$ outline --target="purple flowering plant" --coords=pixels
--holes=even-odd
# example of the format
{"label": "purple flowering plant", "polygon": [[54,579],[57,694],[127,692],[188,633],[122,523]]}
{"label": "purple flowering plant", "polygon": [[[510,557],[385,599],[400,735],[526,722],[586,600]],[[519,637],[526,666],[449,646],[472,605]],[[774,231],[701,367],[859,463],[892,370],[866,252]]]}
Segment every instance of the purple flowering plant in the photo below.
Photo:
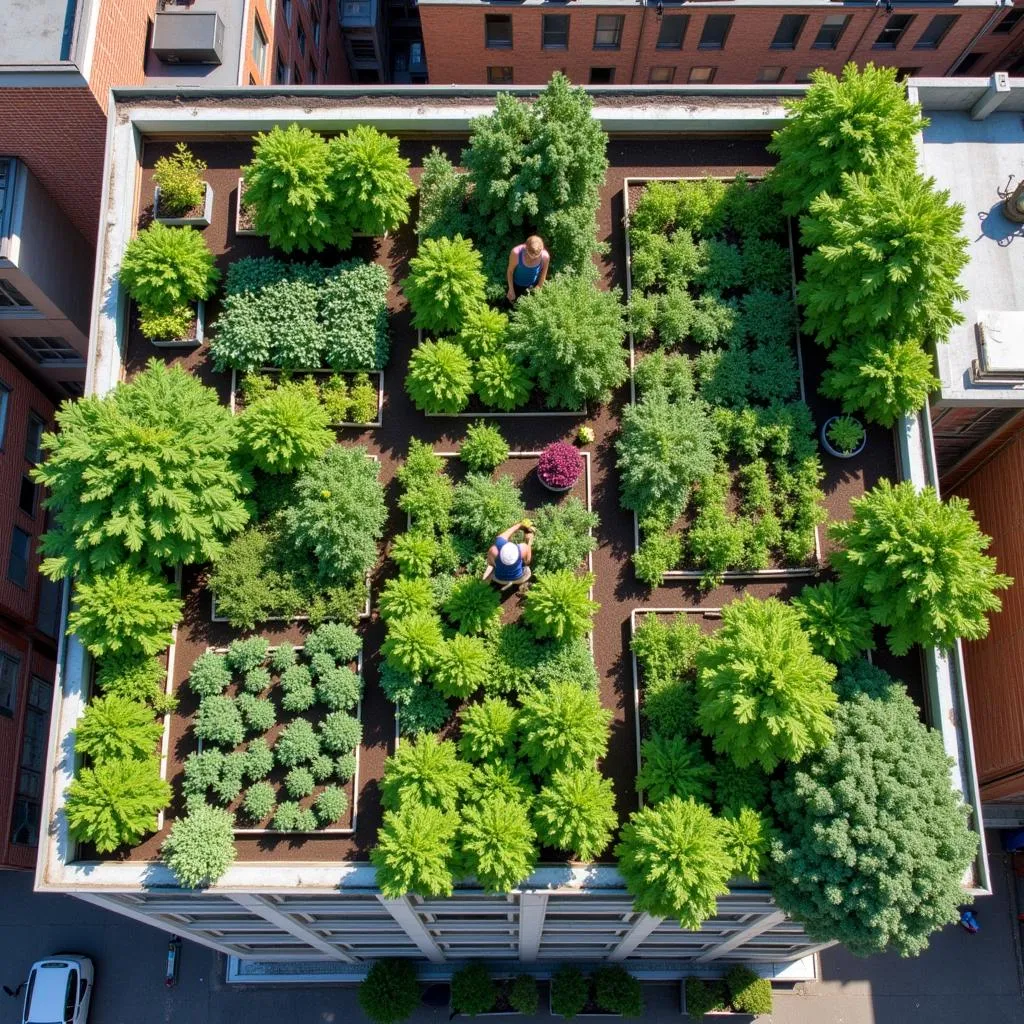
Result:
{"label": "purple flowering plant", "polygon": [[583,459],[578,449],[568,443],[559,441],[548,445],[542,452],[539,458],[537,470],[538,476],[547,486],[560,489],[572,487],[583,471]]}

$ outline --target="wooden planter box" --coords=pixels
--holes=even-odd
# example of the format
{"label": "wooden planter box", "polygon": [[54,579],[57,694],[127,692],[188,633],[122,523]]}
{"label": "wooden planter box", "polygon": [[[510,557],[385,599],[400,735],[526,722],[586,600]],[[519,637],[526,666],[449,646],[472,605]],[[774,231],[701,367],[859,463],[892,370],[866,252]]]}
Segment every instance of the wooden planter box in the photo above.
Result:
{"label": "wooden planter box", "polygon": [[191,338],[181,339],[172,339],[152,340],[151,344],[159,348],[195,348],[200,346],[204,339],[205,317],[205,304],[204,300],[199,300],[196,305],[195,329]]}
{"label": "wooden planter box", "polygon": [[206,227],[211,223],[214,193],[211,185],[207,182],[204,202],[199,213],[192,211],[190,215],[178,216],[166,216],[160,214],[160,186],[155,186],[153,203],[154,215],[154,220],[169,226],[183,226]]}

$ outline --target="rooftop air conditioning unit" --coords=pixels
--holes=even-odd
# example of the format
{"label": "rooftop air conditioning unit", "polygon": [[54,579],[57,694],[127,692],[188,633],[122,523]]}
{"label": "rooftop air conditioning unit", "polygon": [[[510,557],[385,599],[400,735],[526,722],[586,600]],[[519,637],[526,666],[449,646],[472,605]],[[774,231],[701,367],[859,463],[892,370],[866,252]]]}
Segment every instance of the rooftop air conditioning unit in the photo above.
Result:
{"label": "rooftop air conditioning unit", "polygon": [[223,61],[224,35],[224,24],[216,12],[194,11],[164,11],[155,14],[151,49],[161,61],[168,63],[220,65]]}

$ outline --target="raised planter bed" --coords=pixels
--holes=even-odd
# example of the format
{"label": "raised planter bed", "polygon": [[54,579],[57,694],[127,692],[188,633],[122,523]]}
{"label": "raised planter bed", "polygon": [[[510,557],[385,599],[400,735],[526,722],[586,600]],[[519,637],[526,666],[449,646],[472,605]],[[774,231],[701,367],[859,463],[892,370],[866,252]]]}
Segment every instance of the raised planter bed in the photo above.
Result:
{"label": "raised planter bed", "polygon": [[160,187],[155,185],[153,202],[154,220],[169,226],[182,226],[207,227],[211,223],[214,195],[213,189],[209,182],[205,182],[206,191],[203,203],[193,209],[176,215],[164,214],[160,213]]}
{"label": "raised planter bed", "polygon": [[205,325],[206,305],[203,300],[198,300],[195,306],[195,316],[193,320],[193,329],[190,337],[179,339],[152,339],[149,343],[158,348],[197,348],[202,345],[205,335]]}
{"label": "raised planter bed", "polygon": [[239,236],[245,236],[264,237],[263,233],[255,230],[253,217],[245,208],[242,203],[245,190],[244,177],[238,176],[235,203],[235,234]]}
{"label": "raised planter bed", "polygon": [[[307,376],[321,377],[342,376],[350,379],[360,373],[364,373],[376,382],[377,398],[377,410],[375,418],[369,421],[357,422],[348,420],[332,422],[331,426],[337,428],[355,427],[365,429],[378,428],[382,426],[384,391],[384,370],[336,371],[322,369],[311,369],[287,371],[291,378]],[[232,413],[237,413],[241,407],[239,373],[234,368],[231,372],[231,394],[229,403]],[[274,367],[265,367],[257,372],[270,376],[279,375],[286,372]]]}

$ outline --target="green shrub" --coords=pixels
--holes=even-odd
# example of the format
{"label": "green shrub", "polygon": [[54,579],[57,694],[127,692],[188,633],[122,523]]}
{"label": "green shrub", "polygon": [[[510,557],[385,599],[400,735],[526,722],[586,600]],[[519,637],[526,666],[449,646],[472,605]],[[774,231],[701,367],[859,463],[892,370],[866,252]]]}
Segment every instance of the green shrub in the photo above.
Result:
{"label": "green shrub", "polygon": [[764,601],[748,596],[723,608],[721,627],[697,655],[700,728],[712,738],[716,752],[729,754],[741,767],[758,761],[769,772],[781,761],[795,761],[828,742],[833,732],[830,717],[837,700],[831,685],[837,670],[813,652],[797,611],[772,597]]}
{"label": "green shrub", "polygon": [[421,734],[413,742],[403,743],[387,761],[381,785],[382,803],[387,808],[396,808],[407,802],[416,802],[450,811],[455,809],[470,779],[470,766],[458,760],[455,744],[449,740],[440,741],[432,734]]}
{"label": "green shrub", "polygon": [[589,981],[577,966],[564,965],[555,972],[550,983],[550,996],[551,1012],[570,1020],[580,1013],[587,1004],[589,997]]}
{"label": "green shrub", "polygon": [[417,613],[407,618],[390,622],[387,636],[380,648],[387,664],[414,677],[421,677],[436,665],[441,652],[443,641],[440,620],[431,613]]}
{"label": "green shrub", "polygon": [[[63,406],[56,416],[60,431],[43,437],[46,461],[32,470],[33,479],[50,490],[44,504],[55,516],[55,526],[42,537],[43,573],[52,579],[112,570],[127,562],[159,571],[164,565],[211,561],[219,555],[226,538],[243,527],[249,515],[241,499],[244,482],[234,463],[237,439],[233,418],[216,394],[183,369],[152,360],[131,382],[120,384],[103,398],[89,397]],[[159,496],[175,494],[174,507],[167,506]]]}
{"label": "green shrub", "polygon": [[465,229],[465,218],[463,209],[466,193],[467,176],[457,171],[452,161],[435,145],[423,159],[423,168],[419,183],[419,219],[416,226],[417,235],[424,237],[440,237],[451,236]]}
{"label": "green shrub", "polygon": [[394,539],[389,553],[392,560],[397,565],[402,576],[406,578],[425,579],[430,576],[439,551],[438,543],[431,533],[411,531],[400,535]]}
{"label": "green shrub", "polygon": [[227,870],[236,858],[234,839],[234,816],[226,810],[206,805],[191,808],[186,817],[177,820],[172,824],[170,832],[161,849],[161,858],[174,874],[182,887],[192,889],[215,883]]}
{"label": "green shrub", "polygon": [[371,382],[367,374],[357,374],[354,381],[351,392],[351,421],[358,424],[374,422],[378,416],[380,398],[377,385]]}
{"label": "green shrub", "polygon": [[340,711],[336,711],[328,714],[322,723],[320,733],[322,746],[325,751],[337,755],[350,752],[360,745],[362,738],[362,726],[358,719]]}
{"label": "green shrub", "polygon": [[740,767],[728,756],[717,759],[713,768],[713,776],[715,792],[715,804],[726,817],[735,816],[744,808],[762,808],[767,805],[769,797],[769,784],[767,776],[759,765],[755,764]]}
{"label": "green shrub", "polygon": [[459,449],[459,459],[469,470],[490,472],[508,459],[510,449],[498,427],[478,420],[467,428],[466,435]]}
{"label": "green shrub", "polygon": [[247,818],[254,823],[261,823],[271,816],[274,811],[276,802],[276,793],[274,788],[269,782],[260,781],[249,787],[243,800],[242,809]]}
{"label": "green shrub", "polygon": [[318,581],[325,586],[342,586],[360,579],[377,560],[377,543],[381,537],[386,516],[383,488],[378,478],[378,464],[367,457],[364,448],[334,445],[323,456],[300,473],[295,482],[292,503],[281,511],[285,539],[297,556],[314,559],[318,567]]}
{"label": "green shrub", "polygon": [[267,656],[269,649],[269,643],[265,638],[257,636],[233,641],[229,646],[225,656],[227,664],[238,673],[246,674],[262,666]]}
{"label": "green shrub", "polygon": [[690,328],[692,339],[701,347],[711,347],[726,344],[736,338],[740,324],[736,300],[724,300],[713,294],[708,293],[701,296],[694,302],[694,313]]}
{"label": "green shrub", "polygon": [[773,1007],[772,990],[770,980],[760,977],[748,967],[737,964],[730,969],[726,976],[725,983],[730,996],[732,1005],[736,1012],[749,1014],[753,1016],[771,1014]]}
{"label": "green shrub", "polygon": [[638,579],[653,588],[661,585],[665,573],[677,567],[683,556],[683,543],[681,535],[665,531],[648,529],[642,537],[640,546],[633,555],[634,571]]}
{"label": "green shrub", "polygon": [[370,853],[370,859],[376,869],[376,882],[385,898],[394,899],[413,893],[429,898],[450,896],[453,890],[452,867],[458,819],[454,813],[408,799],[398,809],[385,811],[382,825],[377,834],[377,844]]}
{"label": "green shrub", "polygon": [[747,337],[754,343],[790,348],[794,346],[794,334],[797,322],[797,312],[791,296],[760,289],[753,289],[743,296],[740,303],[742,315],[740,323]]}
{"label": "green shrub", "polygon": [[450,709],[444,697],[428,683],[385,665],[381,666],[380,682],[381,688],[389,700],[396,704],[400,730],[403,736],[414,736],[421,732],[437,732],[447,721],[450,715]]}
{"label": "green shrub", "polygon": [[321,654],[326,654],[333,658],[336,663],[342,664],[354,661],[362,647],[362,640],[353,627],[345,623],[331,622],[319,626],[306,638],[305,653],[311,659]]}
{"label": "green shrub", "polygon": [[377,236],[394,231],[409,219],[409,199],[416,190],[408,172],[409,161],[399,156],[399,140],[365,124],[359,124],[328,142],[329,183],[337,218],[347,231]]}
{"label": "green shrub", "polygon": [[271,673],[267,667],[260,665],[246,672],[242,681],[242,689],[246,694],[256,696],[264,692],[271,685]]}
{"label": "green shrub", "polygon": [[837,664],[842,664],[874,648],[873,627],[870,611],[863,605],[854,591],[833,582],[824,582],[812,587],[807,587],[791,600],[792,606],[798,611],[815,653]]}
{"label": "green shrub", "polygon": [[724,982],[717,980],[706,980],[690,977],[685,980],[686,1012],[689,1017],[695,1020],[699,1020],[708,1013],[715,1011],[724,1011],[728,1009],[728,995]]}
{"label": "green shrub", "polygon": [[95,681],[97,689],[108,696],[118,696],[130,700],[149,702],[154,708],[168,697],[164,692],[164,683],[166,679],[166,669],[157,658],[122,655],[104,658],[97,671]]}
{"label": "green shrub", "polygon": [[444,696],[464,698],[469,697],[487,681],[490,665],[490,653],[484,640],[478,637],[457,634],[441,645],[431,672],[431,681]]}
{"label": "green shrub", "polygon": [[309,767],[314,779],[318,783],[322,783],[327,781],[333,777],[335,773],[335,761],[330,755],[324,754],[320,754],[311,760]]}
{"label": "green shrub", "polygon": [[493,625],[499,615],[500,603],[499,595],[493,586],[477,577],[465,576],[457,580],[448,599],[443,606],[444,614],[457,625],[461,633],[476,634],[485,632]]}
{"label": "green shrub", "polygon": [[527,807],[531,806],[534,798],[534,791],[529,772],[522,766],[511,760],[483,763],[473,768],[471,774],[473,799],[477,800],[493,796],[500,796],[517,802]]}
{"label": "green shrub", "polygon": [[101,658],[111,654],[154,655],[170,646],[174,626],[181,616],[182,603],[173,586],[147,570],[138,570],[124,563],[116,568],[79,581],[75,590],[75,604],[68,618],[68,633],[77,635],[82,644],[94,655]]}
{"label": "green shrub", "polygon": [[611,712],[603,708],[596,692],[582,689],[575,681],[554,683],[545,690],[529,691],[522,696],[518,719],[521,755],[529,762],[534,773],[542,775],[552,771],[591,767],[605,753]]}
{"label": "green shrub", "polygon": [[269,775],[274,765],[275,758],[265,739],[261,737],[250,742],[245,752],[246,762],[245,771],[248,778],[254,782],[264,779]]}
{"label": "green shrub", "polygon": [[239,421],[242,447],[256,467],[268,473],[289,473],[302,468],[325,453],[334,442],[334,433],[328,429],[329,417],[324,405],[309,399],[301,385],[285,381],[265,397],[246,407]]}
{"label": "green shrub", "polygon": [[224,615],[235,628],[250,629],[274,616],[289,617],[302,608],[303,598],[296,579],[284,569],[279,533],[276,529],[251,527],[231,540],[215,563],[208,579],[208,586],[216,597],[218,615]]}
{"label": "green shrub", "polygon": [[744,281],[750,289],[763,289],[773,292],[790,292],[792,288],[792,270],[789,250],[775,241],[754,237],[744,239],[742,248]]}
{"label": "green shrub", "polygon": [[460,713],[460,752],[463,758],[471,762],[501,760],[513,753],[516,736],[516,710],[505,700],[495,697],[486,697],[482,702],[466,706]]}
{"label": "green shrub", "polygon": [[658,916],[677,918],[685,929],[696,930],[716,913],[716,898],[727,893],[733,862],[723,848],[721,826],[706,806],[671,796],[655,806],[649,806],[633,813],[621,832],[621,841],[614,847],[619,869],[633,898],[635,909]]}
{"label": "green shrub", "polygon": [[584,563],[588,554],[597,548],[597,540],[592,534],[598,527],[600,522],[598,514],[588,510],[585,504],[578,498],[571,496],[559,504],[545,504],[533,515],[536,532],[532,563],[534,570],[542,575],[560,570],[576,570]]}
{"label": "green shrub", "polygon": [[95,763],[125,759],[146,760],[152,757],[163,731],[162,723],[155,721],[152,710],[140,702],[113,695],[92,697],[74,731],[75,753],[89,757]]}
{"label": "green shrub", "polygon": [[469,358],[457,344],[443,340],[435,342],[428,340],[418,345],[411,355],[406,380],[406,390],[418,409],[429,414],[453,415],[461,411],[468,403],[473,387],[473,377]]}
{"label": "green shrub", "polygon": [[1002,606],[995,592],[1011,585],[1011,578],[996,572],[996,560],[983,554],[991,540],[981,532],[966,500],[954,497],[942,502],[931,487],[918,492],[910,481],[893,485],[883,478],[870,492],[851,501],[853,519],[832,525],[831,536],[844,546],[829,557],[843,584],[864,599],[875,623],[888,628],[888,645],[895,654],[906,653],[913,645],[951,647],[958,637],[977,641],[988,634],[988,615]]}
{"label": "green shrub", "polygon": [[474,389],[485,407],[505,412],[515,410],[528,402],[532,391],[533,382],[526,369],[505,351],[482,355],[477,361],[474,372]]}
{"label": "green shrub", "polygon": [[314,802],[313,809],[321,826],[327,827],[339,821],[348,809],[348,799],[344,790],[336,786],[327,786],[317,796]]}
{"label": "green shrub", "polygon": [[226,696],[212,696],[201,699],[194,726],[195,735],[200,739],[220,746],[235,747],[244,741],[245,730],[239,709],[234,699]]}
{"label": "green shrub", "polygon": [[735,813],[726,815],[721,821],[724,846],[732,860],[734,874],[743,875],[754,881],[758,880],[766,862],[771,839],[770,825],[766,817],[755,809],[750,807],[741,807]]}
{"label": "green shrub", "polygon": [[[345,783],[354,777],[357,769],[357,756],[354,750],[341,754],[334,759],[334,776],[340,783]],[[313,763],[317,763],[315,757]]]}
{"label": "green shrub", "polygon": [[420,993],[414,961],[401,959],[382,959],[372,963],[365,979],[359,986],[358,999],[361,1009],[374,1024],[397,1024],[411,1016],[420,1003]]}
{"label": "green shrub", "polygon": [[628,375],[626,352],[623,346],[626,331],[625,312],[618,290],[602,291],[586,275],[555,275],[543,288],[525,295],[516,303],[506,336],[508,356],[520,362],[542,390],[548,408],[581,409],[588,401],[607,402],[614,389],[623,383]]}
{"label": "green shrub", "polygon": [[496,481],[482,473],[471,473],[455,488],[452,509],[452,517],[459,530],[469,538],[482,545],[485,552],[497,535],[523,519],[526,511],[518,485],[512,477],[503,474]]}
{"label": "green shrub", "polygon": [[285,727],[278,737],[274,746],[275,760],[284,767],[292,767],[309,762],[321,753],[320,738],[310,723],[304,719],[298,719]]}
{"label": "green shrub", "polygon": [[521,883],[532,871],[536,861],[535,834],[529,819],[528,810],[522,803],[497,794],[491,794],[464,808],[459,833],[460,861],[488,893],[506,893]]}
{"label": "green shrub", "polygon": [[315,781],[311,771],[304,767],[294,767],[287,772],[284,784],[288,795],[295,800],[311,795],[315,787]]}
{"label": "green shrub", "polygon": [[593,766],[553,772],[550,783],[540,790],[534,809],[534,824],[542,844],[570,852],[576,861],[592,861],[606,849],[618,822],[611,780],[603,777]]}
{"label": "green shrub", "polygon": [[506,992],[509,1005],[513,1011],[529,1016],[536,1015],[539,1005],[539,991],[537,981],[533,976],[525,974],[519,974],[507,986]]}
{"label": "green shrub", "polygon": [[159,776],[159,761],[154,755],[145,760],[121,759],[97,762],[93,768],[81,768],[67,790],[64,807],[71,836],[78,841],[93,845],[100,854],[137,844],[143,835],[155,831],[158,815],[171,801],[171,786]]}
{"label": "green shrub", "polygon": [[468,311],[455,337],[458,343],[471,358],[476,359],[482,356],[494,354],[504,350],[504,337],[508,324],[508,315],[488,306],[482,305]]}
{"label": "green shrub", "polygon": [[159,216],[185,215],[203,203],[206,195],[206,183],[203,176],[207,169],[206,163],[196,157],[183,142],[179,142],[170,156],[161,157],[155,162],[153,170],[153,182],[159,189]]}
{"label": "green shrub", "polygon": [[581,637],[574,640],[564,641],[551,641],[538,645],[536,662],[533,672],[533,684],[540,689],[549,687],[553,683],[574,679],[582,689],[598,690],[598,677],[592,653],[587,638]]}
{"label": "green shrub", "polygon": [[696,275],[696,283],[702,287],[717,293],[727,292],[743,283],[743,265],[741,253],[737,246],[718,239],[707,239],[700,243],[699,269]]}
{"label": "green shrub", "polygon": [[453,973],[451,981],[451,1005],[453,1014],[461,1013],[472,1016],[490,1011],[494,1008],[497,997],[497,989],[486,966],[480,963],[468,963]]}
{"label": "green shrub", "polygon": [[912,176],[915,168],[915,136],[928,123],[920,117],[920,105],[908,103],[905,88],[895,68],[877,67],[870,62],[861,70],[852,62],[846,65],[840,78],[820,68],[811,73],[811,87],[802,99],[785,103],[788,116],[784,126],[775,132],[768,149],[780,158],[771,176],[786,215],[803,214],[821,192],[838,193],[843,173],[858,172],[874,175],[887,168]]}
{"label": "green shrub", "polygon": [[801,922],[812,941],[842,941],[854,955],[868,956],[890,948],[907,957],[925,949],[931,931],[958,920],[964,897],[962,880],[977,851],[978,837],[968,826],[966,808],[951,781],[949,760],[939,734],[921,723],[919,711],[902,686],[892,685],[875,696],[860,692],[841,702],[835,714],[834,738],[828,746],[789,768],[773,788],[773,805],[777,819],[777,840],[772,849],[773,892],[779,907]]}
{"label": "green shrub", "polygon": [[296,801],[282,801],[278,806],[272,822],[272,828],[277,831],[288,832],[311,832],[317,829],[317,819],[312,809],[303,807]]}
{"label": "green shrub", "polygon": [[484,277],[481,271],[481,258],[470,239],[457,235],[453,238],[423,239],[416,254],[409,262],[410,274],[400,284],[413,312],[413,325],[430,332],[453,333],[460,329],[469,312],[484,303]]}
{"label": "green shrub", "polygon": [[625,1018],[643,1016],[644,1006],[643,994],[640,982],[623,967],[619,965],[605,965],[597,968],[592,977],[595,1001],[600,1008],[608,1012],[621,1014]]}
{"label": "green shrub", "polygon": [[329,182],[329,149],[323,137],[294,123],[284,128],[277,125],[268,133],[257,133],[251,164],[243,168],[245,188],[243,203],[252,213],[256,231],[267,235],[271,245],[286,252],[319,250],[329,243],[345,250],[350,245],[351,229],[337,220],[333,196]]}
{"label": "green shrub", "polygon": [[316,701],[333,711],[349,711],[358,704],[362,696],[362,680],[358,674],[346,666],[341,666],[322,675],[315,688]]}
{"label": "green shrub", "polygon": [[416,613],[431,613],[434,608],[434,596],[430,581],[425,578],[413,578],[406,575],[389,579],[379,593],[377,599],[378,612],[383,621],[400,620]]}
{"label": "green shrub", "polygon": [[228,804],[237,799],[242,791],[247,759],[244,752],[237,751],[226,755],[223,760],[219,778],[215,780],[212,787],[217,800],[223,804]]}
{"label": "green shrub", "polygon": [[559,640],[569,640],[584,636],[592,627],[592,620],[601,605],[590,598],[589,592],[594,580],[592,573],[577,577],[571,570],[558,570],[538,576],[528,591],[523,607],[523,619],[538,638],[553,638]]}
{"label": "green shrub", "polygon": [[710,800],[712,768],[705,758],[699,744],[689,742],[682,736],[666,736],[656,733],[641,744],[641,768],[636,779],[636,789],[645,793],[648,803],[657,803],[670,796],[677,796],[683,799],[692,798],[701,802]]}
{"label": "green shrub", "polygon": [[863,413],[866,419],[888,428],[893,426],[901,416],[913,414],[923,408],[930,393],[939,387],[940,383],[933,370],[933,358],[916,339],[886,339],[870,336],[851,343],[838,345],[829,355],[830,368],[822,377],[822,393],[841,401],[844,411],[848,413]]}
{"label": "green shrub", "polygon": [[130,296],[138,305],[143,316],[169,314],[192,302],[211,296],[221,275],[214,265],[214,257],[201,234],[190,228],[173,228],[155,221],[127,244],[119,271],[120,281]]}

